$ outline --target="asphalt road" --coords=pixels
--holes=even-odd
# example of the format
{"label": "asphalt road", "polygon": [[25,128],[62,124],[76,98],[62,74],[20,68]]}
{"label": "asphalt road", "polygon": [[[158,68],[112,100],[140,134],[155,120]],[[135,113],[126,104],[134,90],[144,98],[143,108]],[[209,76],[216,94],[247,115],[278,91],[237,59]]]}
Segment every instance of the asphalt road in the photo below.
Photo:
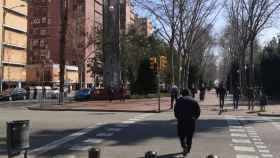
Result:
{"label": "asphalt road", "polygon": [[[138,158],[143,157],[146,151],[151,150],[158,152],[160,158],[170,158],[181,157],[181,149],[176,134],[176,122],[172,112],[157,113],[153,114],[139,113],[124,113],[80,112],[49,112],[29,111],[24,109],[6,108],[0,108],[0,157],[7,157],[5,150],[5,141],[6,121],[28,119],[31,123],[31,148],[30,155],[34,157],[87,157],[87,151],[93,147],[97,147],[101,149],[101,158]],[[193,148],[188,157],[195,158],[203,158],[210,153],[218,155],[222,158],[253,158],[280,157],[279,146],[280,139],[279,135],[280,129],[280,118],[270,118],[238,116],[222,115],[220,116],[203,114],[198,121],[196,134],[194,140]]]}
{"label": "asphalt road", "polygon": [[[148,115],[137,114],[129,119],[130,122],[122,122],[130,126],[121,128],[117,127],[119,124],[108,123],[99,127],[88,133],[83,134],[80,138],[74,140],[58,148],[40,156],[44,157],[51,156],[63,155],[67,157],[87,157],[87,150],[91,148],[92,146],[100,148],[102,151],[101,157],[112,158],[141,158],[147,150],[152,150],[158,152],[160,158],[169,158],[182,157],[181,150],[176,134],[176,122],[173,117],[173,113],[164,113],[160,114]],[[279,127],[280,123],[279,119],[275,118],[268,119],[256,117],[218,116],[202,116],[198,122],[197,131],[194,141],[192,152],[187,156],[193,158],[204,158],[209,153],[218,155],[222,158],[251,158],[274,157],[279,157],[279,138],[278,134],[280,129]],[[120,128],[120,131],[115,130]],[[111,132],[113,128],[115,131]]]}

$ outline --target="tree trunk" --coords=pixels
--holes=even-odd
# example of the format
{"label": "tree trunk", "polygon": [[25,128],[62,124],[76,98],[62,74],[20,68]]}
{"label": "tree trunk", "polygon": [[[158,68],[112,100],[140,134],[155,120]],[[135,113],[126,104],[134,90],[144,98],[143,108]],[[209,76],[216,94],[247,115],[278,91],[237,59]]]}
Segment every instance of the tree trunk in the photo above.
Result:
{"label": "tree trunk", "polygon": [[64,102],[64,87],[65,77],[64,79],[65,73],[65,42],[67,26],[68,16],[67,18],[68,10],[68,0],[62,0],[60,1],[61,13],[61,23],[60,46],[60,59],[59,57],[60,63],[60,71],[59,75],[60,81],[60,85],[59,92],[60,90],[59,97],[59,103],[61,106]]}
{"label": "tree trunk", "polygon": [[249,73],[249,85],[250,87],[254,87],[254,39],[250,41],[250,58]]}

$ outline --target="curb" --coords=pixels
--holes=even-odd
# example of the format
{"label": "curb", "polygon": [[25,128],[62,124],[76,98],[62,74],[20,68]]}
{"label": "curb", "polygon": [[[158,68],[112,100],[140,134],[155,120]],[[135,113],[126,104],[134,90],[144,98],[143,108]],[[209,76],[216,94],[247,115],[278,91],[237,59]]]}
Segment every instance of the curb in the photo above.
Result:
{"label": "curb", "polygon": [[[37,111],[57,111],[64,112],[62,111],[83,112],[125,112],[130,113],[128,112],[139,113],[160,113],[156,110],[141,110],[143,111],[135,110],[113,110],[97,109],[62,109],[46,108],[42,109],[42,108],[31,107],[27,107],[28,110]],[[166,112],[171,110],[168,109],[164,109],[164,110],[159,111],[161,112]]]}
{"label": "curb", "polygon": [[278,114],[266,113],[258,113],[258,116],[273,117],[280,117],[280,114],[276,113]]}

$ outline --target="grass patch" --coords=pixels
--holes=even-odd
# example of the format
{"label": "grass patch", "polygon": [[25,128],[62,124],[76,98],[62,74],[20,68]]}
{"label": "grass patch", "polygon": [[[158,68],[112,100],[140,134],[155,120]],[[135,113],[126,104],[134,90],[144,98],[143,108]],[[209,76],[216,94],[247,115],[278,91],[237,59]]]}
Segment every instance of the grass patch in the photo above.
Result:
{"label": "grass patch", "polygon": [[[154,94],[140,95],[132,95],[131,94],[130,99],[145,99],[154,98],[158,98],[158,94],[152,93]],[[170,94],[168,93],[161,93],[160,96],[163,97],[170,97]]]}

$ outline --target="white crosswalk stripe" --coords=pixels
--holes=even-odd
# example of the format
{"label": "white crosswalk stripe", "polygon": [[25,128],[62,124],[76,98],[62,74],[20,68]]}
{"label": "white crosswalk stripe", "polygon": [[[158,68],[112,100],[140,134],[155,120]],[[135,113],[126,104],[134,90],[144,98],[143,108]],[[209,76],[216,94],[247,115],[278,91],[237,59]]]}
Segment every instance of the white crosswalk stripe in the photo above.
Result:
{"label": "white crosswalk stripe", "polygon": [[255,152],[255,148],[254,147],[240,146],[234,146],[234,150],[237,151],[251,152]]}

